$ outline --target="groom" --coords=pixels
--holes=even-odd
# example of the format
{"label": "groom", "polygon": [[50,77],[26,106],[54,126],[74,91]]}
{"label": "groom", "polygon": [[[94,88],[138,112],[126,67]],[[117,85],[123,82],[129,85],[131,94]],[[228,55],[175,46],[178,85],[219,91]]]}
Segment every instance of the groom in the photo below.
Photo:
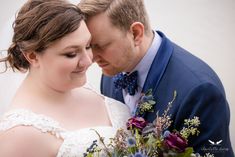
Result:
{"label": "groom", "polygon": [[[87,24],[92,36],[92,44],[94,59],[102,69],[103,74],[101,84],[101,92],[105,95],[123,102],[129,106],[134,116],[136,109],[136,105],[141,95],[151,89],[156,102],[154,109],[155,113],[147,113],[143,115],[147,121],[152,122],[156,117],[156,110],[160,114],[166,109],[169,101],[172,100],[174,90],[177,90],[177,96],[170,111],[173,122],[172,127],[180,131],[185,119],[192,118],[198,116],[201,122],[199,135],[190,139],[189,144],[195,148],[195,151],[203,154],[207,152],[213,153],[217,157],[232,157],[234,156],[229,137],[229,129],[230,113],[223,86],[215,72],[204,62],[168,39],[161,31],[152,31],[146,11],[143,0],[81,0],[79,5],[82,10],[87,15]],[[219,141],[223,140],[217,150],[212,150],[212,145],[207,141]]]}

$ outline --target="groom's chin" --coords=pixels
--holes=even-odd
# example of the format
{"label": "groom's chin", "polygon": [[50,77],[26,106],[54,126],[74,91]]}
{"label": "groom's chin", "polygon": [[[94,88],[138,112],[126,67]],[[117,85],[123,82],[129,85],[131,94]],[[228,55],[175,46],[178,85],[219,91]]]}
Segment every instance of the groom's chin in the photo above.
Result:
{"label": "groom's chin", "polygon": [[102,68],[102,74],[109,77],[112,77],[121,72],[122,72],[122,71],[115,69],[106,69]]}

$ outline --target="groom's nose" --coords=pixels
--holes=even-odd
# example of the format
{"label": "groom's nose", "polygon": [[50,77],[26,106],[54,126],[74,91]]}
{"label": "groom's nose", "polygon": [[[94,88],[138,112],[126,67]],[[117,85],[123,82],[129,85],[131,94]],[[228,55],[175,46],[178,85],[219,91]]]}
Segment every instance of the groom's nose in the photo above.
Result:
{"label": "groom's nose", "polygon": [[97,62],[98,58],[99,57],[93,54],[93,57],[92,62]]}
{"label": "groom's nose", "polygon": [[101,59],[101,57],[98,52],[95,51],[97,50],[92,49],[92,51],[93,57],[92,62],[96,62]]}

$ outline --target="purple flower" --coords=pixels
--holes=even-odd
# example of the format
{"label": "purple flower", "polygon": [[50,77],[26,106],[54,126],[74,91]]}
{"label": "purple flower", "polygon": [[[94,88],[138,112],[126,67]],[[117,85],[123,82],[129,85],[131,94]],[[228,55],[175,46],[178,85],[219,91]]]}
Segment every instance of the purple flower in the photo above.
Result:
{"label": "purple flower", "polygon": [[147,122],[143,119],[145,118],[139,117],[133,117],[129,119],[128,118],[127,127],[128,130],[133,129],[135,128],[140,130],[141,131],[147,124]]}
{"label": "purple flower", "polygon": [[179,152],[184,152],[186,147],[187,147],[188,144],[186,139],[183,138],[180,134],[176,132],[177,133],[170,133],[165,137],[164,142],[167,147],[171,149],[173,148],[174,149],[178,151]]}

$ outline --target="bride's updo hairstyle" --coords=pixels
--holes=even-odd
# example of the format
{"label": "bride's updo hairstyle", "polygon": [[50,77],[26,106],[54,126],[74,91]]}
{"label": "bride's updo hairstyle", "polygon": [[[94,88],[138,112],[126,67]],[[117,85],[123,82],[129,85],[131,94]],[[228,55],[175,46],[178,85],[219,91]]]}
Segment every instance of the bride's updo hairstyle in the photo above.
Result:
{"label": "bride's updo hairstyle", "polygon": [[0,61],[9,63],[11,68],[24,72],[28,70],[30,66],[29,62],[26,59],[23,54],[33,50],[36,53],[43,53],[44,50],[49,47],[52,43],[70,33],[75,31],[80,25],[81,21],[85,19],[84,15],[77,6],[70,3],[64,0],[29,0],[20,10],[13,24],[14,35],[13,36],[12,43],[8,50],[8,56]]}

